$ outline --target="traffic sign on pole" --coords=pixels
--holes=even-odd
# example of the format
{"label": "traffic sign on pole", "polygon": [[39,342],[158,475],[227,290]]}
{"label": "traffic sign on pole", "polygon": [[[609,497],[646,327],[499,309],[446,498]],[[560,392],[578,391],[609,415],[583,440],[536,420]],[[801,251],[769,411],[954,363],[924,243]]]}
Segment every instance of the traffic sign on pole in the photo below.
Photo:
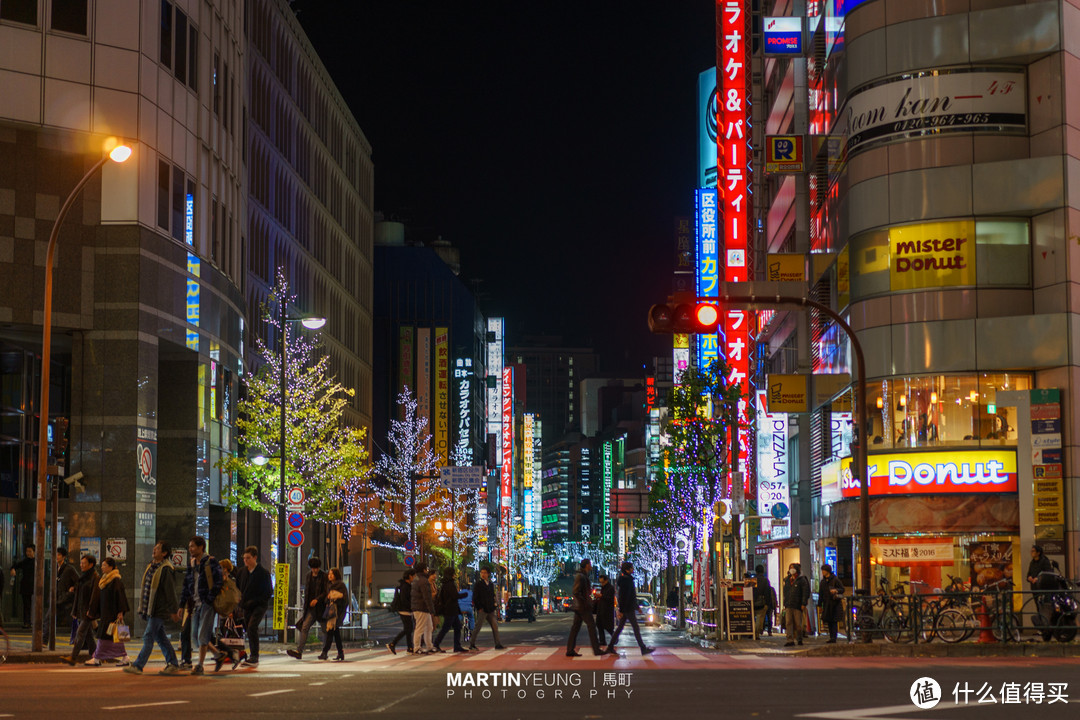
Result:
{"label": "traffic sign on pole", "polygon": [[293,512],[288,514],[288,518],[287,518],[289,526],[294,529],[299,529],[303,527],[304,521],[305,519],[302,513],[298,512]]}
{"label": "traffic sign on pole", "polygon": [[407,540],[405,544],[405,550],[409,553],[415,552],[415,542],[411,540]]}
{"label": "traffic sign on pole", "polygon": [[444,488],[460,490],[471,489],[479,489],[484,486],[485,478],[484,468],[480,466],[462,466],[458,467],[445,467],[440,469],[440,482]]}
{"label": "traffic sign on pole", "polygon": [[302,505],[307,497],[302,487],[294,486],[287,492],[287,500],[289,505]]}
{"label": "traffic sign on pole", "polygon": [[406,566],[412,567],[416,561],[415,557],[412,555],[406,555],[404,563],[405,562]]}
{"label": "traffic sign on pole", "polygon": [[304,535],[302,531],[303,530],[296,529],[289,531],[287,539],[288,543],[291,547],[298,547],[302,545],[304,541]]}

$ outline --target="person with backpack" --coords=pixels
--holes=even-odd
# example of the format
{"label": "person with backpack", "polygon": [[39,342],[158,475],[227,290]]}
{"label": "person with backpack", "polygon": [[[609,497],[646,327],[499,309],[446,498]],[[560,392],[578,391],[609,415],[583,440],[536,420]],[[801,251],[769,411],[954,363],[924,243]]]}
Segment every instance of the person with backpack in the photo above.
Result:
{"label": "person with backpack", "polygon": [[392,641],[386,644],[386,648],[392,653],[396,655],[396,645],[403,637],[407,640],[408,654],[414,653],[413,641],[414,624],[411,609],[411,583],[417,571],[413,568],[408,568],[403,574],[396,587],[394,596],[389,609],[399,614],[403,628]]}
{"label": "person with backpack", "polygon": [[[199,647],[199,660],[192,670],[191,675],[203,675],[205,658],[210,646],[219,611],[215,609],[215,602],[226,585],[220,565],[216,559],[206,553],[206,539],[201,536],[194,536],[189,540],[188,548],[191,559],[191,564],[186,575],[178,607],[184,607],[190,599],[193,604],[191,619],[191,645]],[[179,621],[179,613],[172,619]]]}
{"label": "person with backpack", "polygon": [[305,605],[303,617],[297,625],[297,648],[286,651],[288,655],[296,659],[302,659],[303,653],[311,626],[317,623],[322,627],[327,593],[329,589],[329,584],[326,573],[321,572],[321,560],[317,557],[311,557],[308,562],[309,572],[305,580],[305,590],[304,595]]}
{"label": "person with backpack", "polygon": [[456,570],[452,566],[444,571],[442,582],[439,592],[435,599],[435,610],[443,616],[442,626],[434,641],[435,652],[446,653],[441,649],[440,644],[450,630],[454,630],[454,653],[466,653],[468,650],[461,645],[462,619],[462,611],[459,604],[460,599],[467,597],[467,593],[459,591],[456,578]]}

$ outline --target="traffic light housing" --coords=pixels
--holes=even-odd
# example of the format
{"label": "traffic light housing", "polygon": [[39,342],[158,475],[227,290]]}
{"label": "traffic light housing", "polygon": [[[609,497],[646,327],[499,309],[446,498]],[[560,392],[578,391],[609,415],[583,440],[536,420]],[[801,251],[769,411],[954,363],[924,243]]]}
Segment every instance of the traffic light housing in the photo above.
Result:
{"label": "traffic light housing", "polygon": [[58,417],[53,422],[53,455],[56,465],[65,465],[68,446],[68,435],[69,419],[62,417]]}
{"label": "traffic light housing", "polygon": [[649,310],[648,323],[650,331],[657,334],[717,334],[720,320],[719,308],[715,301],[697,301],[695,302],[669,303],[653,305]]}

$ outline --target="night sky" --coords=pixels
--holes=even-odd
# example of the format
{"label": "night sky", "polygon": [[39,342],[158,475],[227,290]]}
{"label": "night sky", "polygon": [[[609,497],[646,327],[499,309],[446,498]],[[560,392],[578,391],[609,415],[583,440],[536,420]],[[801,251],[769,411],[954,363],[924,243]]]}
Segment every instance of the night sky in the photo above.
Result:
{"label": "night sky", "polygon": [[670,354],[670,338],[647,333],[646,309],[670,293],[674,251],[674,216],[691,214],[696,176],[696,76],[715,62],[714,0],[494,2],[418,2],[411,0],[297,0],[292,7],[373,147],[376,210],[417,230],[414,238],[443,237],[461,250],[463,276],[478,283],[484,312],[507,317],[511,344],[528,334],[562,334],[568,343],[588,343],[600,351],[604,371],[635,373],[655,355]]}

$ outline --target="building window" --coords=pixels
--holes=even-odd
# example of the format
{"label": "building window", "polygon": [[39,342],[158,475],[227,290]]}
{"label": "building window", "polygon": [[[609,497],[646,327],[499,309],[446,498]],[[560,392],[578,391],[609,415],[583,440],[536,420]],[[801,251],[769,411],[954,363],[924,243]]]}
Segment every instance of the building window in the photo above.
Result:
{"label": "building window", "polygon": [[213,111],[215,115],[219,115],[220,111],[220,97],[221,97],[219,81],[220,55],[216,51],[213,58],[212,81]]}
{"label": "building window", "polygon": [[87,32],[87,0],[52,0],[51,29],[85,36]]}
{"label": "building window", "polygon": [[182,83],[186,83],[187,77],[187,48],[188,26],[186,14],[177,8],[175,11],[175,61],[173,70],[176,78]]}
{"label": "building window", "polygon": [[2,0],[0,3],[0,19],[7,20],[14,22],[36,26],[37,24],[37,0]]}
{"label": "building window", "polygon": [[180,242],[184,242],[184,187],[185,175],[183,169],[174,165],[173,170],[172,201],[171,206],[172,214],[172,237]]}
{"label": "building window", "polygon": [[158,181],[158,205],[157,220],[158,226],[167,231],[169,228],[169,211],[170,199],[169,195],[170,185],[170,165],[163,160],[159,160]]}
{"label": "building window", "polygon": [[188,77],[187,82],[189,87],[198,94],[197,78],[198,58],[198,30],[193,24],[189,28],[188,57]]}
{"label": "building window", "polygon": [[[195,181],[187,176],[182,168],[172,165],[165,160],[159,158],[158,178],[157,225],[179,242],[188,243],[188,235],[186,222],[188,211],[186,198],[190,197],[192,202],[192,217],[194,218]],[[194,228],[191,228],[191,239],[193,244]]]}
{"label": "building window", "polygon": [[159,59],[162,65],[171,68],[172,64],[173,10],[171,3],[167,0],[162,0],[161,7],[160,30],[160,52]]}

